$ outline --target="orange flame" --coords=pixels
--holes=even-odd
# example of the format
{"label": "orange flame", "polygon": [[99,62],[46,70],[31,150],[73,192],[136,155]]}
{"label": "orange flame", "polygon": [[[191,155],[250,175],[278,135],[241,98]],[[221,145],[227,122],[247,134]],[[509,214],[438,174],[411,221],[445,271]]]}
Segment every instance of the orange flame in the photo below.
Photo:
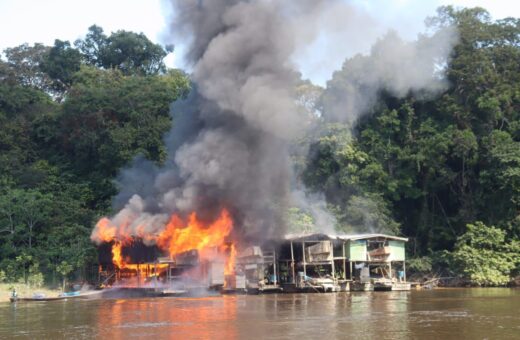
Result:
{"label": "orange flame", "polygon": [[[155,235],[147,234],[143,226],[134,227],[136,235],[132,235],[129,229],[130,222],[126,222],[121,225],[115,225],[109,218],[103,218],[98,221],[95,232],[92,236],[92,240],[99,242],[114,242],[112,246],[112,262],[119,268],[132,268],[136,266],[126,263],[122,253],[122,248],[132,241],[132,237],[138,237],[150,243],[154,243],[172,259],[177,255],[187,251],[195,249],[199,251],[199,255],[204,256],[206,251],[208,257],[210,248],[217,248],[222,249],[233,228],[233,221],[228,211],[224,208],[217,219],[213,222],[207,225],[200,221],[195,212],[191,213],[187,221],[183,221],[178,215],[172,215],[165,227],[163,231]],[[234,270],[234,266],[236,251],[233,244],[231,245],[229,258],[226,265],[226,272],[232,273]]]}
{"label": "orange flame", "polygon": [[236,255],[236,249],[234,244],[232,244],[229,246],[230,250],[229,255],[226,262],[225,271],[225,275],[230,275],[235,274],[235,269]]}
{"label": "orange flame", "polygon": [[163,232],[157,237],[157,245],[162,249],[168,251],[170,257],[172,258],[176,255],[189,250],[195,249],[199,251],[212,247],[217,247],[223,245],[226,238],[232,230],[233,226],[232,220],[228,211],[223,209],[218,219],[206,227],[203,224],[197,217],[195,212],[191,213],[189,217],[187,226],[183,226],[183,222],[177,215],[173,215]]}
{"label": "orange flame", "polygon": [[114,264],[118,266],[118,268],[123,268],[125,267],[125,263],[122,256],[122,244],[119,242],[115,242],[112,246],[112,260]]}
{"label": "orange flame", "polygon": [[97,222],[96,229],[97,232],[93,235],[92,239],[95,241],[100,242],[110,242],[115,239],[117,230],[117,227],[111,223],[111,222],[108,218],[104,217]]}

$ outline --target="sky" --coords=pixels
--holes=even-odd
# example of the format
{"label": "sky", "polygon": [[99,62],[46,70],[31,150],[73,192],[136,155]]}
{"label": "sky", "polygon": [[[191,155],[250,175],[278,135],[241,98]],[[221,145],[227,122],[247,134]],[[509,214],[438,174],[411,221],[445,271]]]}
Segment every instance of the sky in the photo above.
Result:
{"label": "sky", "polygon": [[[137,32],[143,32],[150,40],[164,45],[173,43],[176,47],[176,52],[166,58],[166,64],[170,67],[186,68],[182,58],[182,42],[170,41],[167,34],[168,20],[171,16],[170,7],[162,0],[94,0],[84,1],[62,0],[0,0],[0,50],[22,44],[39,42],[51,46],[55,39],[68,40],[72,42],[86,34],[89,26],[95,24],[102,27],[106,34],[120,29]],[[520,3],[512,0],[344,0],[355,5],[376,18],[379,24],[373,31],[379,36],[389,29],[395,29],[404,39],[412,39],[420,32],[424,30],[424,19],[428,16],[434,15],[437,6],[449,4],[465,7],[481,6],[487,9],[495,20],[507,16],[520,17]],[[358,53],[366,53],[373,42],[368,39],[356,39],[356,31],[345,36],[340,33],[332,34],[324,34],[311,46],[294,57],[294,63],[302,72],[304,77],[323,86],[334,70],[339,69],[345,58]]]}

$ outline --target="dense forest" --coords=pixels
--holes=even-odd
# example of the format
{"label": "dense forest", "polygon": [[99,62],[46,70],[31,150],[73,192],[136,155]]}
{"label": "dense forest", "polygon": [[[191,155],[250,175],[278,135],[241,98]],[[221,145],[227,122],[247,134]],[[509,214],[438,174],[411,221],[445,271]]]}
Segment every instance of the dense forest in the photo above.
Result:
{"label": "dense forest", "polygon": [[[457,10],[444,6],[429,23],[434,30],[453,24],[458,30],[459,38],[445,69],[450,88],[432,99],[427,99],[420,93],[411,93],[403,99],[382,92],[375,108],[357,121],[353,129],[329,120],[318,142],[312,145],[305,175],[306,183],[316,190],[324,189],[328,201],[336,210],[343,225],[359,225],[369,220],[371,225],[393,230],[410,238],[408,253],[416,258],[410,261],[409,269],[421,271],[439,270],[448,275],[462,274],[474,284],[505,284],[520,268],[520,20],[511,18],[492,22],[488,13],[482,8]],[[338,95],[348,77],[352,60],[347,60],[328,83],[321,96],[324,123],[327,123],[328,97]]]}
{"label": "dense forest", "polygon": [[[409,237],[409,269],[417,273],[439,273],[463,277],[471,283],[479,285],[506,285],[520,271],[520,19],[491,20],[486,10],[444,7],[428,22],[431,31],[454,24],[460,37],[443,69],[450,86],[434,97],[412,92],[401,98],[381,90],[375,105],[351,125],[336,121],[329,104],[332,97],[340,95],[355,60],[348,58],[324,88],[303,81],[299,93],[312,98],[307,106],[315,126],[311,135],[304,139],[306,154],[295,162],[299,176],[309,190],[323,193],[329,208],[336,216],[338,230],[348,232],[366,229],[389,232]],[[0,69],[0,281],[56,284],[63,276],[88,277],[97,260],[96,250],[89,238],[93,226],[99,217],[110,213],[111,201],[118,190],[115,180],[120,170],[138,155],[160,164],[165,160],[166,152],[162,136],[175,124],[170,115],[171,103],[190,92],[190,79],[183,72],[166,68],[162,60],[172,50],[153,43],[144,35],[120,30],[107,36],[99,26],[92,26],[84,38],[73,42],[56,40],[53,46],[25,45],[5,49]],[[303,212],[291,208],[288,214],[289,224],[299,226],[312,223]]]}

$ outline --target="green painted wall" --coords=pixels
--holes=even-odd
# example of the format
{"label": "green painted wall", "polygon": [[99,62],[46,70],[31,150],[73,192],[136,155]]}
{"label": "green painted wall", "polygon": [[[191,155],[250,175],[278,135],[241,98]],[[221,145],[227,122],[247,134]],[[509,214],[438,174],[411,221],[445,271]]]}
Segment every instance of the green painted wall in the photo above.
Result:
{"label": "green painted wall", "polygon": [[366,240],[358,240],[354,241],[350,240],[346,245],[347,249],[346,250],[347,258],[351,261],[366,261],[367,259],[367,247]]}
{"label": "green painted wall", "polygon": [[404,261],[405,259],[405,242],[401,241],[393,240],[389,240],[388,243],[391,251],[390,256],[390,260],[393,261]]}

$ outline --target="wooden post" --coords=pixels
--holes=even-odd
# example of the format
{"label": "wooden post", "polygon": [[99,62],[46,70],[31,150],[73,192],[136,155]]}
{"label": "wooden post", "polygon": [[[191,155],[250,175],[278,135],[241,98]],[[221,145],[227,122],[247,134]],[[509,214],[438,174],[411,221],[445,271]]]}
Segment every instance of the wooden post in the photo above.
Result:
{"label": "wooden post", "polygon": [[276,251],[273,247],[273,264],[274,280],[274,284],[276,287],[278,280],[277,274],[276,257]]}
{"label": "wooden post", "polygon": [[343,265],[343,279],[346,280],[346,262],[345,245],[345,241],[343,241],[342,245],[342,249]]}
{"label": "wooden post", "polygon": [[407,281],[406,276],[406,265],[404,260],[403,262],[403,275],[404,273],[403,278],[405,283]]}
{"label": "wooden post", "polygon": [[290,244],[291,248],[291,258],[292,276],[292,280],[296,285],[295,269],[294,256],[293,243],[291,240]]}
{"label": "wooden post", "polygon": [[353,280],[353,262],[351,261],[349,261],[350,267],[350,280]]}
{"label": "wooden post", "polygon": [[156,289],[157,287],[158,274],[157,271],[157,259],[154,263],[154,285]]}
{"label": "wooden post", "polygon": [[335,266],[334,259],[333,246],[332,241],[329,241],[331,246],[330,253],[332,260],[331,264],[332,266],[332,272],[333,280],[335,280]]}
{"label": "wooden post", "polygon": [[304,276],[306,276],[306,264],[305,247],[305,243],[303,240],[302,244],[303,258],[303,266]]}

